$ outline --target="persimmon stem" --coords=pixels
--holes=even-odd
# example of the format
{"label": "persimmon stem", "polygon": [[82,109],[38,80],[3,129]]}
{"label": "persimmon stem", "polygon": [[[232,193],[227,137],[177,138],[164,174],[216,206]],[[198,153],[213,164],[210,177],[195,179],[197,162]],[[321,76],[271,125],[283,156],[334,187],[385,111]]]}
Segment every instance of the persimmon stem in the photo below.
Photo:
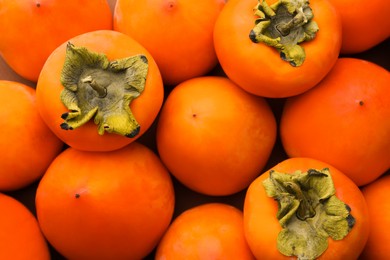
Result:
{"label": "persimmon stem", "polygon": [[95,81],[91,76],[88,76],[80,80],[84,83],[88,83],[92,88],[93,89],[97,92],[99,97],[102,98],[104,98],[107,94],[107,88],[103,86],[102,86]]}
{"label": "persimmon stem", "polygon": [[272,5],[270,7],[265,0],[258,0],[259,1],[254,9],[254,13],[257,17],[254,28],[250,31],[249,36],[254,43],[263,43],[269,46],[276,48],[279,52],[282,59],[287,61],[293,66],[300,66],[303,64],[306,55],[304,49],[299,44],[305,41],[309,41],[315,38],[316,34],[319,29],[317,24],[312,20],[314,16],[307,0],[280,0]]}
{"label": "persimmon stem", "polygon": [[287,189],[290,193],[295,195],[299,202],[299,206],[296,212],[296,214],[297,218],[304,221],[308,218],[310,218],[314,217],[316,213],[313,207],[309,201],[309,200],[299,185],[293,182],[286,182],[285,184]]}

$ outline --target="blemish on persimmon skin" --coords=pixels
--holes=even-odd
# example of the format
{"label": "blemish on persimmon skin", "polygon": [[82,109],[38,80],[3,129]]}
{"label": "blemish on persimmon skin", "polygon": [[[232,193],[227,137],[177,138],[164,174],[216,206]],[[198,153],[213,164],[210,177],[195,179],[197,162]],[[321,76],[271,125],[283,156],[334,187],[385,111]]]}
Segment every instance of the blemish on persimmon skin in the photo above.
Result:
{"label": "blemish on persimmon skin", "polygon": [[177,2],[174,0],[168,0],[165,5],[165,7],[166,11],[171,12],[175,10],[177,5]]}
{"label": "blemish on persimmon skin", "polygon": [[357,103],[361,106],[365,105],[364,104],[364,101],[362,100],[361,100]]}
{"label": "blemish on persimmon skin", "polygon": [[39,7],[37,8],[41,7],[41,6],[40,2],[36,2],[36,7]]}
{"label": "blemish on persimmon skin", "polygon": [[80,198],[80,194],[78,193],[76,193],[75,196],[76,199]]}

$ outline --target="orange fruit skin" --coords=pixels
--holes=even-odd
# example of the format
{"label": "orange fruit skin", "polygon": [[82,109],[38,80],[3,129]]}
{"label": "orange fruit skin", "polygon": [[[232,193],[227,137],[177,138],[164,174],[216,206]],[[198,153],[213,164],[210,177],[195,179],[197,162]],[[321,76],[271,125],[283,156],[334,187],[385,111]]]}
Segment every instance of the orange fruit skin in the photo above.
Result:
{"label": "orange fruit skin", "polygon": [[250,250],[244,237],[242,212],[236,208],[227,204],[217,203],[207,203],[189,209],[185,211],[175,219],[163,237],[157,248],[155,260],[174,259],[230,259],[234,260],[238,259],[243,260],[255,259]]}
{"label": "orange fruit skin", "polygon": [[6,194],[0,193],[0,240],[1,242],[0,259],[9,259],[28,260],[32,259],[39,260],[50,260],[50,253],[45,239],[40,229],[36,218],[22,203]]}
{"label": "orange fruit skin", "polygon": [[362,188],[362,192],[368,207],[368,216],[370,220],[370,233],[364,249],[359,259],[390,259],[390,253],[388,249],[388,245],[390,241],[390,235],[387,231],[390,226],[390,207],[388,201],[390,190],[390,175],[385,175]]}
{"label": "orange fruit skin", "polygon": [[189,79],[176,86],[165,101],[157,123],[156,143],[160,157],[171,173],[184,185],[197,192],[209,195],[229,195],[244,189],[259,174],[269,158],[276,139],[276,123],[275,118],[268,104],[264,99],[247,93],[227,78],[212,76]]}
{"label": "orange fruit skin", "polygon": [[389,91],[390,73],[385,69],[373,63],[355,58],[340,58],[326,78],[314,88],[298,96],[288,99],[283,110],[280,125],[280,134],[283,146],[289,157],[311,157],[334,165],[360,186],[370,183],[388,170],[390,166],[390,115],[390,98]]}
{"label": "orange fruit skin", "polygon": [[296,257],[290,257],[282,255],[277,249],[277,238],[278,234],[282,229],[277,218],[278,204],[273,198],[267,196],[262,182],[269,177],[269,170],[273,170],[289,174],[298,170],[303,171],[310,169],[318,169],[329,168],[336,191],[336,196],[350,207],[352,216],[356,219],[355,224],[347,236],[338,241],[328,238],[328,249],[317,259],[335,259],[339,260],[348,259],[357,259],[365,246],[369,233],[369,222],[367,205],[364,199],[363,195],[358,186],[341,171],[329,164],[312,158],[296,157],[294,158],[289,158],[280,162],[259,176],[256,180],[251,183],[246,194],[243,211],[245,236],[252,251],[257,259],[296,259]]}
{"label": "orange fruit skin", "polygon": [[61,115],[69,110],[61,103],[60,94],[64,88],[60,81],[60,77],[66,53],[66,43],[62,44],[50,55],[43,68],[37,83],[37,100],[39,111],[45,122],[56,135],[68,145],[79,150],[96,151],[108,151],[121,148],[139,138],[151,126],[158,114],[163,102],[164,94],[164,88],[159,70],[153,58],[148,51],[133,39],[126,35],[118,32],[107,30],[100,30],[79,35],[69,40],[76,46],[83,46],[88,48],[92,51],[105,54],[110,61],[116,59],[129,57],[134,55],[143,54],[148,58],[148,73],[144,91],[130,103],[130,108],[139,124],[140,124],[140,131],[138,135],[133,138],[129,138],[116,134],[105,133],[104,135],[99,135],[97,131],[97,127],[92,120],[75,130],[67,131],[60,128],[62,122]]}
{"label": "orange fruit skin", "polygon": [[374,0],[368,2],[364,0],[329,0],[329,1],[339,13],[342,21],[342,39],[341,54],[354,54],[366,51],[387,39],[390,37],[390,20],[388,16],[390,12],[390,1]]}
{"label": "orange fruit skin", "polygon": [[213,31],[215,22],[220,12],[225,4],[224,0],[193,1],[189,0],[150,0],[146,1],[130,0],[117,0],[114,12],[114,30],[122,32],[131,36],[143,45],[152,55],[155,59],[160,69],[165,85],[176,85],[185,80],[206,74],[217,65],[218,61],[215,53],[213,41]]}
{"label": "orange fruit skin", "polygon": [[[282,98],[299,94],[315,86],[330,70],[338,58],[341,45],[341,22],[338,14],[333,6],[327,0],[310,0],[310,5],[313,11],[314,19],[320,28],[314,40],[299,44],[305,49],[306,57],[304,63],[298,67],[294,67],[280,58],[278,51],[273,48],[261,43],[253,43],[248,36],[255,24],[253,9],[259,1],[255,0],[229,0],[219,15],[214,27],[214,43],[217,56],[223,70],[230,79],[247,91],[256,95],[272,98]],[[275,0],[267,1],[270,6]]]}
{"label": "orange fruit skin", "polygon": [[172,182],[169,174],[157,156],[144,145],[135,142],[123,148],[109,152],[91,152],[81,151],[71,148],[67,149],[54,160],[39,184],[36,195],[36,206],[38,221],[45,236],[51,245],[62,255],[68,259],[141,259],[150,253],[157,244],[170,223],[173,214],[174,204],[174,192]]}
{"label": "orange fruit skin", "polygon": [[67,40],[80,34],[91,31],[102,29],[112,30],[112,13],[107,1],[103,0],[90,0],[86,1],[72,0],[65,1],[57,0],[53,1],[43,0],[36,1],[16,0],[1,0],[0,5],[2,8],[0,16],[0,24],[2,24],[2,34],[0,40],[0,54],[11,68],[20,75],[25,78],[34,82],[38,80],[39,74],[46,60],[53,50]]}
{"label": "orange fruit skin", "polygon": [[12,81],[0,80],[0,103],[4,106],[0,113],[0,121],[3,125],[0,140],[0,152],[1,156],[0,165],[0,191],[7,191],[16,190],[27,186],[40,178],[44,173],[51,162],[61,151],[63,144],[51,131],[46,125],[38,113],[35,89],[20,83]]}

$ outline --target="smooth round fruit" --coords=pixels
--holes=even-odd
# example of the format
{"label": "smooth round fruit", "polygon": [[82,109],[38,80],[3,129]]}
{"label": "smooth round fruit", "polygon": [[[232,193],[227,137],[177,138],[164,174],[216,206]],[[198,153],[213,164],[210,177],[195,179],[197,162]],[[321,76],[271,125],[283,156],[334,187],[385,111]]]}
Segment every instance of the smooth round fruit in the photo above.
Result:
{"label": "smooth round fruit", "polygon": [[135,39],[148,49],[156,61],[161,72],[165,85],[176,85],[183,81],[194,77],[203,76],[214,68],[218,63],[214,48],[213,39],[214,24],[220,12],[225,4],[225,0],[211,0],[203,1],[181,0],[150,0],[146,1],[132,0],[117,0],[114,12],[114,30],[122,32],[129,35]]}
{"label": "smooth round fruit", "polygon": [[51,245],[62,255],[68,259],[141,259],[150,253],[156,245],[170,224],[174,208],[174,192],[172,182],[169,174],[157,156],[144,145],[134,142],[124,148],[109,152],[87,152],[69,148],[57,157],[53,162],[39,184],[36,194],[36,208],[38,220],[43,233]]}
{"label": "smooth round fruit", "polygon": [[[123,33],[107,30],[100,30],[79,35],[69,40],[70,43],[77,48],[86,48],[91,52],[106,56],[109,62],[117,61],[121,59],[142,55],[147,58],[147,62],[148,68],[143,90],[138,97],[131,99],[130,109],[135,119],[140,126],[139,131],[135,136],[126,137],[119,134],[107,132],[100,134],[98,132],[98,127],[94,122],[98,123],[97,114],[83,125],[72,130],[64,130],[61,126],[64,122],[63,115],[66,113],[71,114],[73,110],[67,108],[60,99],[62,91],[65,89],[61,82],[61,75],[70,44],[65,43],[58,47],[50,56],[47,60],[40,75],[37,85],[37,101],[40,114],[46,123],[55,134],[68,145],[79,150],[98,151],[107,151],[121,148],[139,138],[153,123],[162,105],[164,94],[164,90],[160,72],[153,58],[146,49],[133,39]],[[120,84],[127,81],[123,80],[116,81],[115,76],[113,81],[110,82],[105,89],[107,92],[97,98],[98,92],[92,95],[87,96],[92,100],[101,98],[102,102],[106,99],[110,98],[112,93],[117,89],[125,89],[126,84]],[[112,102],[112,108],[123,108],[120,112],[127,111],[127,107],[123,106],[125,103],[123,99],[116,102]],[[89,75],[80,74],[86,76],[79,80],[78,89],[89,83],[88,82]],[[116,111],[108,114],[113,117],[124,114]],[[116,127],[107,123],[107,124],[112,130]],[[119,119],[118,123],[123,124],[124,120]],[[107,84],[103,77],[102,84]],[[126,88],[131,91],[132,86]],[[99,108],[98,111],[106,111]],[[131,79],[131,74],[127,76]],[[107,72],[106,68],[103,72]]]}
{"label": "smooth round fruit", "polygon": [[[341,44],[341,24],[339,16],[334,7],[326,0],[300,1],[285,1],[269,0],[265,1],[249,0],[229,0],[219,15],[214,28],[214,44],[219,63],[228,77],[245,90],[256,95],[273,98],[281,98],[296,95],[304,92],[313,87],[326,76],[338,58]],[[314,16],[313,21],[320,27],[314,38],[299,44],[304,50],[305,57],[303,63],[299,66],[283,60],[280,51],[262,42],[254,43],[250,36],[257,22],[254,10],[258,3],[265,3],[271,6],[277,2],[282,3],[289,3],[293,6],[299,3],[308,2]],[[280,38],[285,34],[275,32]],[[277,26],[268,26],[272,29]],[[296,32],[295,28],[290,31]],[[282,21],[282,25],[287,22]]]}
{"label": "smooth round fruit", "polygon": [[50,260],[50,253],[45,239],[41,232],[39,225],[35,217],[22,203],[7,195],[0,193],[0,238],[1,244],[0,259],[13,259],[28,260],[32,259],[41,260]]}
{"label": "smooth round fruit", "polygon": [[210,76],[191,79],[182,83],[175,87],[166,100],[160,114],[157,127],[156,142],[159,154],[163,162],[175,177],[186,186],[195,191],[209,195],[228,195],[244,189],[261,171],[270,156],[276,137],[276,120],[267,102],[262,98],[249,94],[228,79],[223,77]]}
{"label": "smooth round fruit", "polygon": [[37,81],[41,70],[46,60],[53,50],[64,42],[71,38],[83,33],[91,31],[104,29],[108,30],[112,29],[112,13],[107,1],[103,0],[90,0],[81,2],[77,0],[69,0],[65,1],[57,0],[39,0],[35,1],[19,0],[0,0],[1,9],[0,18],[0,23],[2,27],[0,42],[0,54],[11,68],[20,75],[25,78],[34,82]]}
{"label": "smooth round fruit", "polygon": [[390,241],[390,235],[387,231],[390,226],[390,207],[388,201],[390,194],[390,175],[386,175],[381,177],[368,185],[365,186],[361,189],[368,207],[368,217],[370,221],[370,231],[367,243],[359,259],[388,259],[390,255],[387,242]]}
{"label": "smooth round fruit", "polygon": [[[357,54],[366,51],[387,39],[390,37],[390,20],[388,17],[390,10],[390,1],[375,0],[368,2],[364,0],[328,0],[335,8],[340,15],[342,24],[342,44],[340,52],[343,54]],[[365,19],[361,19],[363,15]]]}
{"label": "smooth round fruit", "polygon": [[288,99],[283,110],[280,125],[280,134],[283,146],[287,154],[291,157],[310,157],[326,162],[338,168],[350,178],[359,186],[367,184],[376,179],[390,168],[390,112],[390,98],[389,91],[390,73],[385,69],[371,62],[354,58],[340,58],[325,79],[312,89],[300,95]]}
{"label": "smooth round fruit", "polygon": [[[321,236],[328,235],[326,249],[317,259],[357,259],[364,247],[369,234],[369,222],[367,206],[362,193],[357,185],[343,173],[331,165],[311,158],[296,157],[283,160],[262,174],[249,186],[245,197],[243,211],[245,236],[252,251],[257,259],[290,259],[297,256],[286,256],[279,251],[278,236],[282,230],[281,219],[285,218],[287,223],[296,223],[296,233],[304,239],[298,242],[294,236],[289,236],[290,240],[285,240],[282,246],[288,245],[297,253],[308,240],[308,247],[299,253],[307,254],[309,250],[318,246],[319,241],[313,239]],[[287,175],[295,174],[297,171],[306,172],[310,169],[318,171],[328,169],[330,174],[326,178],[330,176],[334,189],[328,189],[329,182],[322,183],[317,186],[313,185],[307,190],[301,190],[308,200],[300,200],[297,211],[292,212],[292,204],[288,202],[303,198],[299,192],[294,195],[284,189],[284,193],[292,195],[288,201],[285,197],[276,198],[268,195],[263,182],[269,178],[272,171]],[[341,227],[342,215],[338,215],[335,208],[328,207],[326,219],[321,205],[314,203],[313,195],[331,191],[340,200],[344,203],[341,207],[349,212],[347,218],[343,220],[347,224],[349,232],[337,239],[329,236],[338,232]],[[311,222],[307,229],[302,229],[302,223],[309,220],[293,218],[308,205],[304,202],[314,205],[314,217],[317,221]],[[284,213],[280,210],[279,201],[283,205]],[[329,201],[330,197],[324,197],[322,202]],[[290,180],[283,183],[283,185],[291,184]],[[323,233],[326,226],[328,226],[327,231]],[[315,183],[311,180],[306,183]]]}
{"label": "smooth round fruit", "polygon": [[63,144],[51,131],[46,125],[40,116],[38,112],[36,100],[36,93],[34,89],[21,83],[10,81],[0,80],[0,102],[4,107],[0,112],[0,121],[3,123],[0,141],[0,152],[1,156],[0,165],[0,190],[5,191],[16,190],[27,186],[40,178],[44,173],[51,162],[61,151]]}
{"label": "smooth round fruit", "polygon": [[242,212],[236,208],[227,204],[217,203],[207,203],[189,209],[180,214],[173,222],[163,237],[157,248],[155,260],[174,259],[230,259],[234,260],[238,259],[243,260],[254,258],[248,246],[244,236]]}

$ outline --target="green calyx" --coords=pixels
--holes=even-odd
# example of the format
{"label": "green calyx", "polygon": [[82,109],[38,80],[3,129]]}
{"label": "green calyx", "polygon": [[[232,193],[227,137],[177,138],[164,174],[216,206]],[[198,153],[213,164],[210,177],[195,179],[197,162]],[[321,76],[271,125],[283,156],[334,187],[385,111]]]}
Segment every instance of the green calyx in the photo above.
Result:
{"label": "green calyx", "polygon": [[268,196],[274,198],[278,203],[278,207],[277,218],[283,230],[278,234],[277,247],[280,253],[287,256],[295,256],[299,259],[316,259],[327,249],[329,237],[335,240],[342,240],[351,230],[355,222],[355,218],[350,214],[351,208],[335,196],[335,190],[329,169],[326,168],[321,170],[311,169],[306,172],[302,172],[298,171],[292,174],[281,173],[274,171],[270,171],[270,176],[263,183],[266,192]]}
{"label": "green calyx", "polygon": [[249,34],[250,39],[256,43],[263,43],[269,46],[276,48],[279,52],[282,59],[288,62],[293,66],[301,66],[305,59],[306,55],[303,47],[299,45],[300,43],[314,39],[319,28],[316,22],[312,20],[313,18],[313,14],[309,4],[309,0],[280,0],[269,6],[265,0],[258,0],[259,2],[254,9],[254,14],[259,18],[256,18],[254,27]]}
{"label": "green calyx", "polygon": [[60,96],[62,103],[66,106],[69,111],[61,115],[64,120],[60,127],[65,130],[72,130],[81,126],[93,118],[98,127],[98,132],[101,136],[106,132],[119,134],[128,137],[134,137],[140,132],[140,126],[134,116],[129,106],[131,101],[139,96],[144,89],[148,70],[148,61],[145,55],[136,55],[131,57],[110,61],[107,58],[104,54],[94,53],[83,47],[77,47],[68,42],[66,50],[66,56],[61,76],[61,82],[64,88]]}

